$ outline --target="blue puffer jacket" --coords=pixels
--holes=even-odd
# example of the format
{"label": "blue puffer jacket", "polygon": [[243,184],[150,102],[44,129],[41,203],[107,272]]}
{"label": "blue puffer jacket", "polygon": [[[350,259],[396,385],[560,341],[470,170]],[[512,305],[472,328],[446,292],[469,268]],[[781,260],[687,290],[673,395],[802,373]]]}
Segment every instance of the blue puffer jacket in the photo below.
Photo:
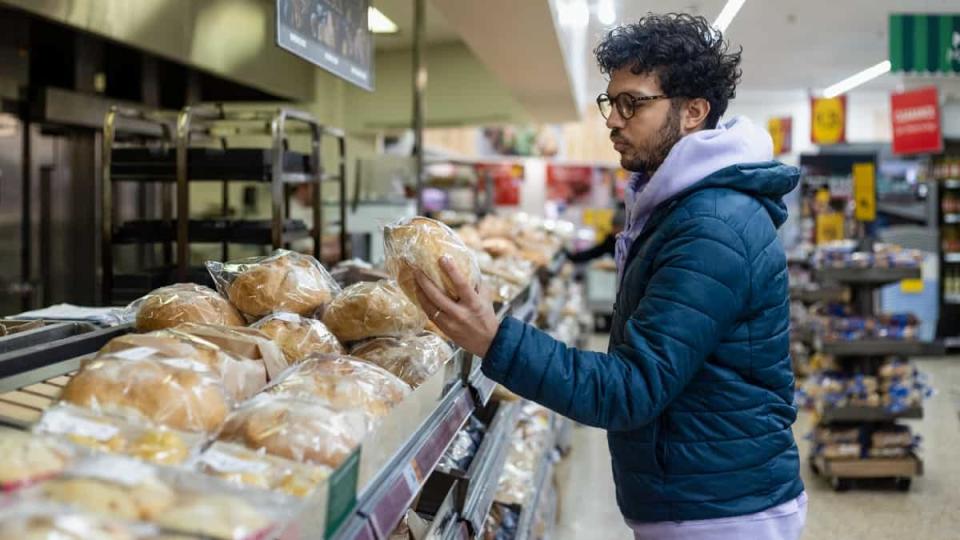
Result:
{"label": "blue puffer jacket", "polygon": [[679,521],[730,517],[759,512],[798,497],[803,490],[797,448],[790,428],[797,416],[793,401],[794,382],[789,355],[789,307],[786,259],[775,230],[787,219],[782,197],[797,185],[798,170],[773,162],[725,167],[659,206],[632,247],[616,303],[608,354],[571,349],[535,328],[509,318],[504,321],[483,362],[483,373],[520,395],[540,403],[579,422],[607,429],[620,510],[627,519],[640,522]]}

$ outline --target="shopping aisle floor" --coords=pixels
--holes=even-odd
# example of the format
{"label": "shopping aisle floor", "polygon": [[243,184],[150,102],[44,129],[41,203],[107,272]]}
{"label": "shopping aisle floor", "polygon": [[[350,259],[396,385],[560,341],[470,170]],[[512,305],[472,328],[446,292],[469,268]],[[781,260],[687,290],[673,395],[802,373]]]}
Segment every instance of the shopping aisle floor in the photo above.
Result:
{"label": "shopping aisle floor", "polygon": [[[803,540],[944,540],[960,537],[960,421],[957,414],[960,401],[960,357],[917,361],[918,367],[927,373],[938,393],[926,402],[924,419],[909,422],[913,429],[923,437],[921,455],[925,463],[925,475],[915,479],[909,492],[901,493],[882,486],[871,489],[857,489],[835,494],[824,479],[813,475],[806,461],[811,446],[803,436],[811,430],[810,415],[802,413],[795,428],[802,459],[801,471],[809,497],[808,519]],[[609,457],[604,431],[581,427],[575,430],[569,480],[563,498],[563,508],[555,535],[556,540],[592,539],[601,540],[630,539],[631,535],[616,508]]]}

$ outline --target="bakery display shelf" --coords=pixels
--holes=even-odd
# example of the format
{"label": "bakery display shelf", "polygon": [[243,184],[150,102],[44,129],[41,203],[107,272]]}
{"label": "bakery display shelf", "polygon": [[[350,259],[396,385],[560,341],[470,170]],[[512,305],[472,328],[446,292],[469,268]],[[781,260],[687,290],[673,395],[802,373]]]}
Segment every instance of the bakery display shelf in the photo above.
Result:
{"label": "bakery display shelf", "polygon": [[890,422],[897,419],[919,419],[923,417],[923,409],[919,406],[910,407],[896,412],[890,410],[886,407],[852,406],[829,407],[823,410],[820,420],[823,424],[839,423],[877,423]]}
{"label": "bakery display shelf", "polygon": [[790,299],[809,304],[825,302],[843,302],[849,300],[849,291],[845,287],[837,286],[822,286],[814,288],[810,288],[803,286],[792,286],[790,289]]}
{"label": "bakery display shelf", "polygon": [[473,366],[473,370],[469,377],[468,383],[473,392],[475,401],[478,406],[486,406],[496,388],[497,383],[485,376],[480,369],[480,359],[475,359]]}
{"label": "bakery display shelf", "polygon": [[942,347],[917,340],[869,339],[862,339],[853,341],[824,341],[821,345],[821,351],[826,354],[842,357],[871,357],[894,356],[926,356],[942,354]]}
{"label": "bakery display shelf", "polygon": [[[190,181],[242,181],[271,182],[274,175],[274,151],[269,148],[214,148],[194,147],[187,149],[187,168]],[[111,180],[116,181],[141,182],[147,181],[177,182],[177,152],[175,147],[131,147],[133,148],[114,148],[111,161]],[[291,183],[315,181],[316,175],[310,173],[310,154],[290,151],[283,151],[281,181]]]}
{"label": "bakery display shelf", "polygon": [[479,535],[498,489],[499,480],[509,451],[509,445],[520,407],[518,403],[503,402],[499,406],[479,448],[465,475],[461,479],[465,490],[461,513],[463,519],[469,524],[470,530]]}
{"label": "bakery display shelf", "polygon": [[898,267],[890,268],[876,267],[874,268],[822,268],[815,271],[816,280],[820,282],[828,282],[846,284],[853,284],[874,285],[878,286],[895,283],[907,279],[920,279],[922,275],[920,267]]}
{"label": "bakery display shelf", "polygon": [[[188,235],[192,243],[217,243],[224,242],[241,244],[268,245],[272,244],[272,221],[265,220],[203,219],[205,220],[190,220],[188,226],[189,230]],[[114,245],[174,242],[177,237],[176,224],[174,220],[136,220],[123,223],[113,235]],[[285,220],[282,225],[283,229],[282,238],[283,244],[310,238],[310,230],[302,220]]]}
{"label": "bakery display shelf", "polygon": [[544,493],[551,480],[554,462],[552,456],[555,447],[553,438],[546,447],[533,480],[534,488],[529,499],[523,505],[518,519],[517,532],[513,540],[531,540],[537,509],[540,503],[540,498]]}
{"label": "bakery display shelf", "polygon": [[79,322],[48,322],[35,320],[25,321],[0,320],[5,327],[11,326],[18,327],[29,326],[31,327],[0,337],[0,354],[45,344],[97,330],[96,326],[89,323]]}
{"label": "bakery display shelf", "polygon": [[915,455],[911,454],[906,457],[894,458],[829,459],[821,455],[811,456],[811,467],[816,474],[830,479],[835,490],[844,491],[850,487],[852,481],[860,479],[893,479],[896,483],[897,488],[903,491],[909,490],[912,477],[922,475],[924,470],[923,461]]}

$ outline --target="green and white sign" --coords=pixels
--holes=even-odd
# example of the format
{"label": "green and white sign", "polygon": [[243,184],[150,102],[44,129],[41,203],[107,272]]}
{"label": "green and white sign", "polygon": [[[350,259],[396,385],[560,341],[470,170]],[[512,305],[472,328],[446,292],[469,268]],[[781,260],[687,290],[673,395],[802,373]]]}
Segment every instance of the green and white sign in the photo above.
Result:
{"label": "green and white sign", "polygon": [[889,55],[893,72],[960,74],[960,14],[945,14],[941,15],[923,14],[894,14],[890,16],[889,35]]}

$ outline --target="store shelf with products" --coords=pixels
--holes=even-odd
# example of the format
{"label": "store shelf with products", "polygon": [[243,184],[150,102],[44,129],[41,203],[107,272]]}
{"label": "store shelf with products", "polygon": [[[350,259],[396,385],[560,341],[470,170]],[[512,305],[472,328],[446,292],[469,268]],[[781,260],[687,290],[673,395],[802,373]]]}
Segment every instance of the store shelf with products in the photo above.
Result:
{"label": "store shelf with products", "polygon": [[886,356],[932,356],[943,353],[942,348],[936,344],[913,340],[877,339],[860,339],[853,341],[823,341],[820,348],[823,353],[841,357]]}
{"label": "store shelf with products", "polygon": [[879,286],[891,284],[908,279],[920,279],[922,275],[920,267],[894,268],[819,268],[814,273],[816,280],[825,283],[832,283],[866,285],[874,285]]}
{"label": "store shelf with products", "polygon": [[902,491],[910,490],[912,476],[921,476],[924,471],[923,462],[917,457],[912,455],[904,458],[868,458],[850,459],[846,458],[830,459],[823,456],[816,456],[811,459],[811,466],[817,474],[830,478],[833,488],[837,491],[844,491],[850,488],[855,480],[881,478],[894,480],[898,489]]}
{"label": "store shelf with products", "polygon": [[823,424],[842,423],[879,422],[888,422],[898,419],[919,419],[923,417],[923,407],[916,406],[894,411],[887,407],[872,407],[845,405],[843,406],[826,408],[821,414],[820,420]]}

